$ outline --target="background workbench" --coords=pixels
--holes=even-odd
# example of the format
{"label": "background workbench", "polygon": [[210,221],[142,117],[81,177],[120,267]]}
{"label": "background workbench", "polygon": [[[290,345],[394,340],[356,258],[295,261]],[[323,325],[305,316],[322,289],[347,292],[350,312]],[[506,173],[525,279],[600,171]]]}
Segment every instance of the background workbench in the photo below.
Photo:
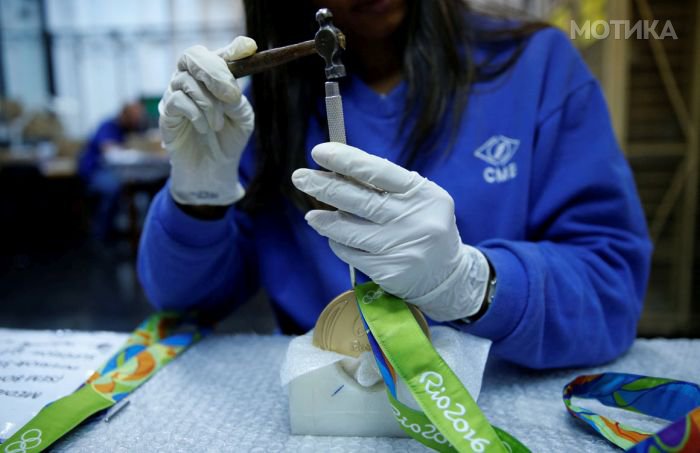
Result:
{"label": "background workbench", "polygon": [[[287,398],[279,382],[279,372],[290,338],[281,336],[215,335],[202,341],[166,367],[130,397],[131,402],[109,424],[97,419],[85,424],[58,443],[52,451],[65,452],[143,452],[147,451],[188,452],[197,451],[220,452],[348,452],[425,451],[424,447],[410,439],[292,436],[289,430]],[[634,373],[700,382],[700,340],[637,340],[628,353],[613,363],[595,368],[549,371],[531,371],[490,358],[478,403],[491,421],[519,438],[533,451],[617,451],[566,413],[561,396],[562,387],[576,375],[607,371]],[[660,426],[631,413],[626,419],[638,427]],[[591,408],[601,407],[585,401],[584,406]],[[605,413],[620,413],[614,409],[607,409]]]}

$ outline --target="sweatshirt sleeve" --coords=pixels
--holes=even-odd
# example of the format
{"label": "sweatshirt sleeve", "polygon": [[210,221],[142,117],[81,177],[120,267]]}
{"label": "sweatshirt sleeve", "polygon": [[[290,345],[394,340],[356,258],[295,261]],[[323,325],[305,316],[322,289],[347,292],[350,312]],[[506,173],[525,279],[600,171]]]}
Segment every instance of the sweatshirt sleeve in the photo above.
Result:
{"label": "sweatshirt sleeve", "polygon": [[258,288],[257,268],[249,218],[234,207],[228,210],[227,215],[222,220],[208,221],[198,220],[182,212],[172,198],[166,185],[156,196],[150,208],[142,236],[138,256],[138,276],[149,300],[157,309],[173,309],[178,310],[193,309],[217,311],[231,309],[235,304],[246,301]]}
{"label": "sweatshirt sleeve", "polygon": [[[222,220],[207,221],[194,218],[186,214],[178,207],[170,194],[169,183],[153,199],[142,233],[137,261],[138,277],[151,304],[160,309],[186,310],[191,309],[212,311],[216,314],[226,313],[255,294],[260,285],[252,219],[233,205]],[[239,181],[246,188],[254,172],[255,158],[254,140],[250,140],[243,151],[239,167]],[[246,88],[243,94],[250,99],[250,89]]]}
{"label": "sweatshirt sleeve", "polygon": [[477,244],[494,266],[498,279],[494,301],[484,317],[466,330],[494,341],[493,351],[503,358],[533,368],[595,365],[614,359],[629,348],[635,337],[647,282],[651,252],[645,221],[630,169],[616,142],[604,98],[597,82],[590,80],[569,91],[562,105],[539,118],[534,144],[526,241],[516,241],[496,239]]}

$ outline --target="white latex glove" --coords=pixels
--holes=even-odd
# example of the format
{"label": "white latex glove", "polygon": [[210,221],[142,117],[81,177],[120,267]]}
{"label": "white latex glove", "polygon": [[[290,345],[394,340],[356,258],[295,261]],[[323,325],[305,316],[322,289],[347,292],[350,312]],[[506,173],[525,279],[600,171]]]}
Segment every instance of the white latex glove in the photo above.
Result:
{"label": "white latex glove", "polygon": [[160,118],[159,122],[164,146],[170,155],[171,165],[170,192],[174,199],[180,203],[190,205],[230,205],[244,196],[244,190],[238,180],[238,167],[241,155],[254,128],[254,113],[248,100],[243,96],[236,80],[228,69],[225,60],[236,60],[252,55],[258,50],[255,41],[246,37],[238,37],[224,48],[212,52],[201,46],[188,47],[178,61],[177,70],[159,104]]}
{"label": "white latex glove", "polygon": [[[329,238],[330,247],[339,258],[363,272],[386,291],[417,306],[436,321],[456,320],[475,314],[481,306],[488,285],[489,269],[487,260],[480,251],[462,243],[456,224],[453,199],[446,191],[431,181],[386,160],[349,146],[336,143],[325,143],[314,147],[312,157],[318,164],[335,173],[306,169],[297,169],[291,177],[295,186],[320,201],[338,208],[338,211],[313,210],[307,213],[306,220],[318,233]],[[340,175],[352,177],[355,182]],[[376,190],[356,181],[373,186]]]}

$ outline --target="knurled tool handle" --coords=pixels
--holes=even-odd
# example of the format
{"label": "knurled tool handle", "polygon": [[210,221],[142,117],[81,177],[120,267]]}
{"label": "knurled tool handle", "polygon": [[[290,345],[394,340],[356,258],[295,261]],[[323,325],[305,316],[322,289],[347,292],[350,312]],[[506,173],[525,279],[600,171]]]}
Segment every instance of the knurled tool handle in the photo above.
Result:
{"label": "knurled tool handle", "polygon": [[[347,144],[343,108],[338,82],[326,82],[325,87],[326,97],[325,97],[327,117],[330,141],[345,144]],[[354,288],[356,284],[356,275],[354,267],[349,265],[351,283],[351,287]]]}

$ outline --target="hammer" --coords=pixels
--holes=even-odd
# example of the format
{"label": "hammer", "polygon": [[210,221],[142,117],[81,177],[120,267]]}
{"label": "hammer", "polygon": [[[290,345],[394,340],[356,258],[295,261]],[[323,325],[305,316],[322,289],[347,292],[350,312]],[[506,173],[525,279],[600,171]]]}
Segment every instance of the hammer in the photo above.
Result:
{"label": "hammer", "polygon": [[326,8],[319,10],[316,14],[316,19],[320,27],[313,40],[260,52],[252,56],[239,60],[227,62],[228,67],[233,76],[237,78],[258,73],[266,70],[292,61],[302,57],[318,53],[326,61],[326,79],[336,79],[346,75],[345,68],[340,59],[340,53],[345,47],[345,37],[341,31],[332,24],[332,13]]}

